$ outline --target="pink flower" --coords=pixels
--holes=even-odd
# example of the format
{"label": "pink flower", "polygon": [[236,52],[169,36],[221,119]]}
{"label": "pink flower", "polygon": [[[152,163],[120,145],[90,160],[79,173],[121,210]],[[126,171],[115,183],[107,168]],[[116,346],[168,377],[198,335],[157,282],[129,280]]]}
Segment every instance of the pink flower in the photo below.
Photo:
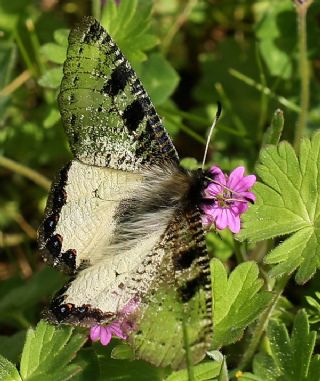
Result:
{"label": "pink flower", "polygon": [[205,226],[215,225],[217,229],[222,230],[228,227],[233,233],[238,233],[240,230],[240,215],[244,213],[248,207],[248,202],[253,203],[255,200],[255,195],[248,190],[254,185],[256,178],[254,175],[244,176],[245,167],[238,167],[232,171],[230,175],[228,176],[223,173],[219,167],[214,166],[209,169],[209,175],[212,179],[203,193],[203,204],[200,206],[203,212],[202,221]]}
{"label": "pink flower", "polygon": [[96,341],[100,340],[100,343],[105,346],[109,344],[113,335],[123,340],[127,340],[129,332],[135,329],[135,326],[133,321],[130,317],[138,307],[140,301],[138,297],[134,297],[136,298],[131,299],[127,305],[118,313],[118,318],[113,321],[109,324],[105,325],[95,325],[90,328],[90,337],[92,341]]}

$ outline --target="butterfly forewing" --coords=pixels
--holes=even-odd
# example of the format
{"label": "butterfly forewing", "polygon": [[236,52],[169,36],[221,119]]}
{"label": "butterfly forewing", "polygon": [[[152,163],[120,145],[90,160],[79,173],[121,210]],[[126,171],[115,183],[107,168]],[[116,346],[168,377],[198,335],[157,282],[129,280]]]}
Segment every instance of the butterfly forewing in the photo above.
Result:
{"label": "butterfly forewing", "polygon": [[86,17],[77,28],[70,33],[67,59],[64,65],[64,72],[59,99],[59,104],[63,122],[70,141],[71,148],[75,156],[84,163],[124,170],[137,170],[143,165],[169,160],[178,162],[178,157],[176,151],[161,122],[145,90],[128,62],[107,33],[94,18]]}

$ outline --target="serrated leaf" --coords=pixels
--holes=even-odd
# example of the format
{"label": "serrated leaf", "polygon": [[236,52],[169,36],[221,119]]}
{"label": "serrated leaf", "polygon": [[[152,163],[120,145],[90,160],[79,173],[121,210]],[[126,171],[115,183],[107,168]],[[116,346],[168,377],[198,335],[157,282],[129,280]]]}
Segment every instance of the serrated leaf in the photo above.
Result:
{"label": "serrated leaf", "polygon": [[117,43],[128,60],[135,66],[135,63],[144,61],[147,57],[144,52],[155,46],[158,42],[157,37],[149,32],[152,3],[150,0],[122,0],[117,6],[114,0],[110,0],[106,4],[102,12],[101,23],[112,37]]}
{"label": "serrated leaf", "polygon": [[17,370],[14,364],[13,364],[4,357],[0,355],[0,380],[3,381],[22,381],[18,371]]}
{"label": "serrated leaf", "polygon": [[294,322],[291,336],[290,337],[285,325],[275,321],[270,322],[267,334],[270,344],[270,355],[262,354],[257,355],[254,361],[254,375],[265,381],[318,381],[320,373],[320,356],[316,355],[312,356],[315,344],[316,336],[316,332],[310,332],[309,327],[308,319],[304,310],[300,310],[296,316]]}
{"label": "serrated leaf", "polygon": [[[210,361],[212,362],[207,362],[203,363],[193,366],[193,370],[195,381],[211,381],[216,380],[220,373],[222,365],[222,362]],[[186,369],[184,369],[172,373],[170,376],[165,379],[165,381],[189,381],[188,373]]]}
{"label": "serrated leaf", "polygon": [[260,291],[263,284],[262,280],[258,278],[259,271],[257,265],[253,262],[247,262],[237,266],[228,278],[226,270],[221,262],[214,258],[211,262],[211,266],[213,290],[213,315],[214,327],[213,347],[218,348],[224,345],[230,344],[240,339],[245,328],[256,319],[259,315],[266,307],[272,296],[269,292]]}
{"label": "serrated leaf", "polygon": [[42,45],[40,50],[47,60],[55,63],[62,64],[63,64],[66,58],[66,51],[67,53],[66,47],[58,45],[59,44],[53,43],[47,43],[43,45]]}
{"label": "serrated leaf", "polygon": [[20,371],[24,381],[39,381],[45,379],[59,381],[67,380],[66,376],[70,377],[80,371],[79,366],[68,365],[78,351],[88,338],[84,334],[73,334],[73,328],[67,327],[61,328],[57,328],[49,324],[44,321],[40,321],[35,329],[28,329],[27,338],[23,350],[20,367]]}
{"label": "serrated leaf", "polygon": [[319,236],[320,220],[320,205],[318,199],[320,184],[320,133],[316,133],[311,139],[302,139],[299,156],[295,154],[293,147],[286,142],[282,142],[277,146],[269,146],[261,150],[260,163],[257,167],[257,172],[264,183],[257,183],[254,188],[257,198],[256,204],[252,206],[243,218],[243,228],[238,237],[242,239],[257,241],[288,234],[292,234],[289,238],[273,250],[265,259],[266,263],[276,265],[271,271],[271,275],[276,276],[292,272],[299,267],[296,277],[297,283],[303,283],[310,279],[320,264]]}
{"label": "serrated leaf", "polygon": [[39,78],[38,83],[40,86],[48,88],[55,89],[59,88],[63,75],[63,71],[62,66],[58,67],[47,70],[43,75]]}

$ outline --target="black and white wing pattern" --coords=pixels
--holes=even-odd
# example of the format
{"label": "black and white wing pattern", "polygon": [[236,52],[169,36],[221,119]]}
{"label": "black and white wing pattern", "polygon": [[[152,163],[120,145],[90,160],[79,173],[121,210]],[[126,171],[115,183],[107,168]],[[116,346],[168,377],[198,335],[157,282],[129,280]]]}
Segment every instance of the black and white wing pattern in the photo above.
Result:
{"label": "black and white wing pattern", "polygon": [[129,64],[105,30],[92,17],[87,17],[70,34],[68,51],[59,99],[62,118],[75,159],[62,169],[54,182],[49,196],[44,220],[39,229],[39,244],[44,259],[54,266],[72,275],[70,280],[54,299],[47,313],[47,318],[54,323],[63,323],[90,327],[97,324],[107,324],[115,320],[132,300],[139,301],[138,308],[131,314],[132,328],[129,340],[138,358],[145,359],[157,365],[179,368],[185,364],[186,341],[189,345],[192,362],[200,361],[211,344],[211,296],[208,257],[197,203],[187,202],[199,187],[196,182],[199,173],[192,174],[180,168],[177,153],[143,87]]}

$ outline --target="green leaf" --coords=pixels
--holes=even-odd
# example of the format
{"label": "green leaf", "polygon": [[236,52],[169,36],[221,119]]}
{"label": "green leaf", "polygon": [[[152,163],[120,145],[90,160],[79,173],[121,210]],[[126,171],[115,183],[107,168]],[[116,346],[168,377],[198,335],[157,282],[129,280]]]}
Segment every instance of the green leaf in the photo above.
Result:
{"label": "green leaf", "polygon": [[50,295],[61,286],[64,278],[54,270],[47,267],[36,273],[31,279],[17,287],[12,288],[10,291],[6,292],[0,300],[0,310],[1,314],[10,316],[13,313],[20,312],[26,308],[29,308],[40,301],[41,299]]}
{"label": "green leaf", "polygon": [[277,276],[292,272],[299,267],[296,277],[297,283],[303,283],[310,279],[320,265],[319,235],[320,221],[320,204],[318,198],[320,183],[320,163],[319,159],[320,149],[320,133],[316,133],[311,139],[302,139],[299,156],[295,154],[293,147],[286,142],[282,142],[277,146],[268,146],[261,151],[260,158],[260,163],[257,167],[257,172],[264,183],[258,182],[254,188],[257,198],[256,202],[243,217],[243,228],[238,237],[242,239],[248,239],[254,241],[258,241],[288,234],[292,235],[268,254],[265,260],[267,264],[277,265],[271,270],[271,275]]}
{"label": "green leaf", "polygon": [[59,29],[54,31],[54,39],[58,45],[63,46],[67,49],[68,43],[68,38],[70,31],[69,29]]}
{"label": "green leaf", "polygon": [[136,67],[137,73],[141,79],[143,84],[152,100],[155,105],[160,105],[164,103],[172,94],[176,88],[179,82],[179,77],[177,73],[166,59],[159,53],[155,53],[150,55],[147,61]]}
{"label": "green leaf", "polygon": [[300,310],[297,314],[294,321],[292,332],[290,337],[286,327],[277,321],[271,321],[267,333],[270,344],[270,355],[264,354],[260,354],[255,357],[253,369],[254,375],[265,381],[318,381],[320,372],[320,356],[316,355],[312,356],[315,344],[316,336],[316,332],[310,332],[309,327],[308,319],[304,310]]}
{"label": "green leaf", "polygon": [[274,360],[273,357],[265,353],[259,353],[254,357],[253,366],[253,371],[255,375],[259,376],[262,380],[267,381],[276,381],[277,377],[280,376],[280,372],[276,365]]}
{"label": "green leaf", "polygon": [[63,70],[61,65],[61,67],[58,67],[47,70],[39,79],[38,82],[39,85],[46,88],[56,89],[60,86],[63,74]]}
{"label": "green leaf", "polygon": [[206,236],[206,240],[209,253],[214,253],[214,256],[224,262],[234,253],[235,243],[233,235],[229,229],[221,230],[218,234],[215,232],[209,232]]}
{"label": "green leaf", "polygon": [[17,370],[14,364],[13,364],[5,358],[4,357],[0,355],[0,377],[1,381],[22,381],[18,371]]}
{"label": "green leaf", "polygon": [[66,47],[58,45],[59,44],[53,43],[49,43],[42,45],[40,50],[47,60],[56,63],[61,64],[65,61],[66,57]]}
{"label": "green leaf", "polygon": [[262,56],[269,70],[271,75],[278,76],[287,79],[291,77],[293,68],[293,54],[296,44],[296,35],[293,33],[286,33],[286,30],[296,30],[296,19],[295,12],[293,12],[293,5],[291,0],[282,0],[282,1],[274,3],[264,15],[263,19],[261,20],[256,29],[256,35],[259,40],[259,48]]}
{"label": "green leaf", "polygon": [[241,338],[244,330],[249,324],[253,322],[266,307],[272,296],[269,292],[260,291],[263,284],[262,280],[258,278],[259,271],[257,265],[253,262],[247,262],[237,266],[228,278],[226,270],[221,262],[217,259],[211,260],[211,266],[213,290],[213,303],[214,307],[213,314],[214,326],[213,347],[218,348],[225,345],[233,343]]}
{"label": "green leaf", "polygon": [[21,360],[20,369],[21,375],[24,381],[40,381],[44,379],[55,381],[62,381],[67,379],[81,371],[81,367],[69,363],[74,357],[77,351],[80,349],[87,339],[85,335],[77,333],[73,335],[73,328],[57,328],[49,324],[44,321],[40,321],[35,329],[28,329],[27,338],[24,347]]}
{"label": "green leaf", "polygon": [[22,351],[22,349],[26,334],[26,331],[20,331],[15,334],[11,336],[0,336],[0,354],[4,356],[6,358],[14,363],[18,362],[20,356]]}
{"label": "green leaf", "polygon": [[[193,366],[194,376],[196,381],[205,381],[216,380],[220,373],[222,365],[222,362],[210,361],[212,362],[206,362]],[[189,381],[188,373],[186,369],[184,369],[172,373],[170,376],[165,379],[165,381]]]}
{"label": "green leaf", "polygon": [[117,7],[114,0],[109,0],[102,11],[101,23],[112,37],[117,43],[126,57],[133,65],[138,62],[144,61],[146,57],[145,51],[149,50],[158,43],[157,37],[149,32],[151,17],[152,2],[149,0],[122,0]]}
{"label": "green leaf", "polygon": [[133,360],[134,358],[134,353],[132,349],[128,344],[124,343],[125,344],[120,344],[113,348],[112,352],[111,353],[111,357],[114,359],[122,360],[126,359]]}
{"label": "green leaf", "polygon": [[43,124],[45,128],[49,128],[53,126],[60,121],[60,113],[57,108],[52,107],[49,112],[45,119],[44,118]]}

